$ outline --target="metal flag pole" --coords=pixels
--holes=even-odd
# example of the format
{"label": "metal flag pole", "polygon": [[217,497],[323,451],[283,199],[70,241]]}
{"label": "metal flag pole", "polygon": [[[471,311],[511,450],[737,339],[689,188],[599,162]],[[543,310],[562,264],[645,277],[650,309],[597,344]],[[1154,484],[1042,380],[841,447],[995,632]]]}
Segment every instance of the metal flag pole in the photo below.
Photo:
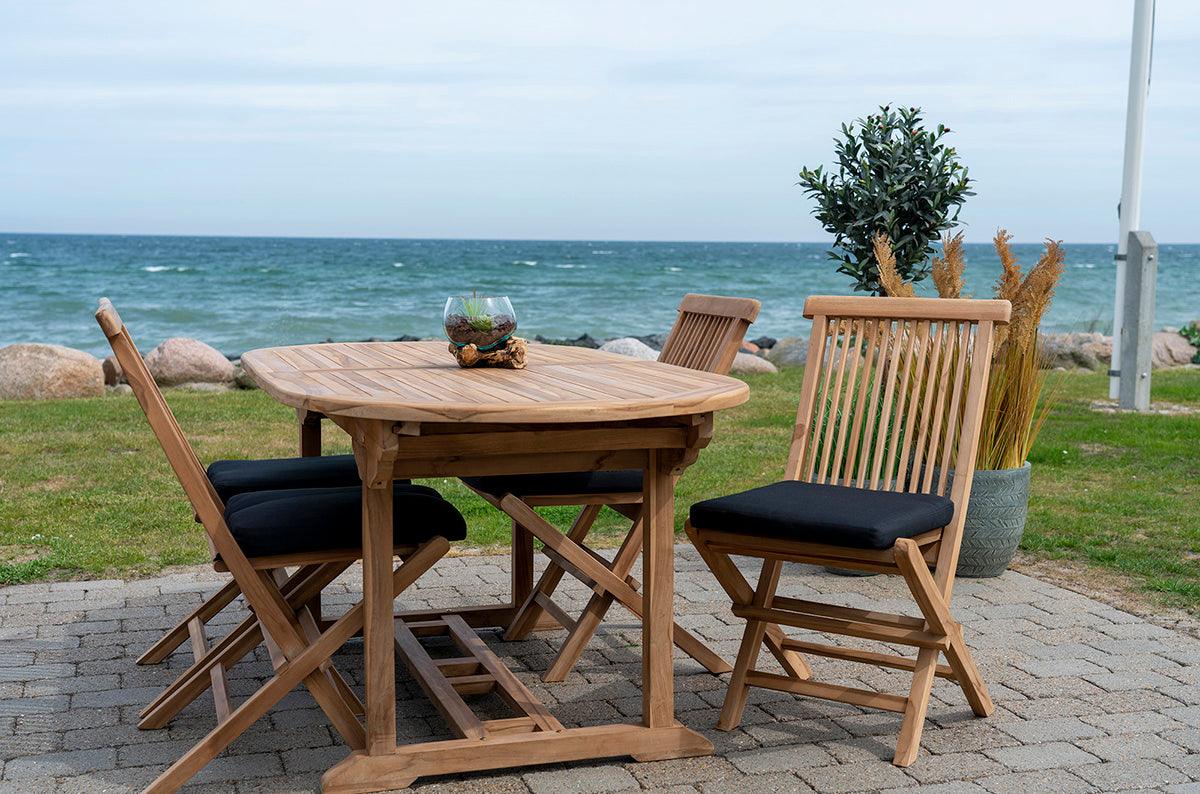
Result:
{"label": "metal flag pole", "polygon": [[1135,0],[1127,108],[1121,201],[1118,208],[1119,220],[1119,232],[1116,259],[1116,280],[1113,317],[1112,360],[1110,372],[1109,397],[1114,400],[1119,396],[1120,382],[1121,340],[1124,316],[1123,307],[1125,296],[1127,247],[1130,232],[1140,229],[1142,167],[1142,148],[1146,103],[1149,90],[1153,36],[1155,0]]}

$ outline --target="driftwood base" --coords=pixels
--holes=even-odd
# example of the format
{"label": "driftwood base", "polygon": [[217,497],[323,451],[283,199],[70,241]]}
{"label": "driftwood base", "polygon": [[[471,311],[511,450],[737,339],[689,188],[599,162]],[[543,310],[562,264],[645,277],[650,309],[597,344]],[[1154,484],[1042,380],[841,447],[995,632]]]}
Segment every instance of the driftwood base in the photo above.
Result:
{"label": "driftwood base", "polygon": [[449,350],[455,357],[459,365],[464,368],[475,367],[489,367],[519,369],[524,369],[526,365],[527,341],[521,338],[511,336],[504,345],[487,351],[481,351],[474,345],[470,344],[460,348],[453,343],[449,343]]}

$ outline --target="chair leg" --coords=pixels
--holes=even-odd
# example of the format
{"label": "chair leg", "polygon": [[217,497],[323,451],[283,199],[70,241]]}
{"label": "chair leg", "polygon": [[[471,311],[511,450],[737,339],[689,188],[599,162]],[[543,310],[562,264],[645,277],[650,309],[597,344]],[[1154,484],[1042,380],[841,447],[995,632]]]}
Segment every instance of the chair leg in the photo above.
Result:
{"label": "chair leg", "polygon": [[[239,661],[263,640],[261,627],[252,615],[244,620],[205,654],[203,658],[198,659],[141,712],[140,729],[162,728],[185,707],[202,694],[209,686],[211,671],[219,667],[227,669]],[[283,591],[290,603],[298,604],[300,598],[307,598],[312,592],[318,592],[349,567],[349,563],[333,563],[324,565],[305,566],[290,577]]]}
{"label": "chair leg", "polygon": [[189,624],[194,620],[199,620],[201,624],[205,624],[232,602],[242,592],[236,581],[231,580],[215,594],[182,620],[141,656],[136,663],[140,665],[149,665],[158,664],[190,638]]}
{"label": "chair leg", "polygon": [[[539,594],[543,597],[550,597],[558,586],[565,572],[562,567],[551,561],[539,579],[537,584],[525,597],[508,628],[504,636],[505,640],[511,641],[524,639],[532,632],[544,610],[536,600]],[[585,539],[601,509],[602,505],[585,505],[581,510],[568,533],[568,538],[579,544]],[[528,536],[531,550],[533,533],[522,527],[522,531]],[[513,523],[514,528],[520,526],[514,518]]]}
{"label": "chair leg", "polygon": [[[362,716],[365,712],[365,708],[357,696],[338,672],[331,661],[327,660],[320,668],[326,675],[345,703],[356,716]],[[304,635],[309,643],[315,642],[319,637],[321,630],[320,625],[312,610],[313,600],[317,599],[319,611],[319,592],[314,599],[310,599],[296,611],[297,617]],[[276,579],[281,585],[287,582],[286,572],[277,571]]]}
{"label": "chair leg", "polygon": [[[768,624],[763,620],[749,619],[747,624],[717,726],[721,730],[732,730],[740,723],[748,693],[747,674],[754,669]],[[753,606],[769,607],[779,580],[782,564],[780,560],[764,560],[758,584],[753,596]]]}
{"label": "chair leg", "polygon": [[951,638],[951,644],[946,653],[948,663],[954,671],[956,680],[960,685],[975,715],[979,717],[986,717],[994,712],[995,706],[971,654],[966,645],[960,628]]}
{"label": "chair leg", "polygon": [[938,649],[921,648],[918,654],[911,687],[905,710],[893,763],[897,766],[906,767],[912,764],[917,756],[939,655]]}
{"label": "chair leg", "polygon": [[[209,675],[211,688],[213,695],[216,715],[218,722],[224,721],[232,711],[228,695],[225,668],[219,664],[211,668]],[[208,654],[208,646],[203,622],[197,617],[189,621],[188,627],[190,632],[193,656],[198,661]]]}
{"label": "chair leg", "polygon": [[[594,593],[560,648],[550,667],[543,676],[543,682],[562,682],[581,656],[615,599],[611,593],[605,591],[601,593]],[[628,575],[641,552],[642,544],[642,523],[639,517],[622,543],[612,562],[612,570],[615,575],[623,578]]]}
{"label": "chair leg", "polygon": [[[644,603],[642,595],[632,587],[631,580],[614,574],[607,561],[585,547],[564,536],[523,501],[515,496],[507,495],[501,501],[502,509],[529,529],[545,544],[544,553],[553,561],[589,586],[608,592],[639,619],[643,619]],[[724,672],[729,669],[726,663],[702,642],[684,628],[674,622],[672,633],[674,645],[702,663],[708,669]]]}
{"label": "chair leg", "polygon": [[[744,577],[731,560],[729,555],[714,551],[706,545],[697,531],[689,524],[685,524],[685,532],[718,582],[735,604],[747,604],[752,601],[754,592]],[[788,675],[793,678],[808,679],[812,677],[812,670],[802,655],[783,646],[785,635],[779,627],[769,623],[765,629],[764,642]]]}
{"label": "chair leg", "polygon": [[946,651],[947,659],[975,715],[985,717],[994,712],[994,704],[964,640],[961,625],[952,618],[949,607],[931,574],[916,543],[908,539],[899,539],[894,549],[894,557],[922,613],[931,629],[947,635],[950,640],[950,646]]}
{"label": "chair leg", "polygon": [[[263,586],[264,603],[256,604],[249,592],[248,598],[264,626],[264,638],[273,637],[285,655],[284,666],[312,646],[305,637],[294,605],[290,604],[275,583],[271,571],[261,570],[255,572]],[[318,669],[310,671],[302,678],[306,688],[344,741],[354,750],[361,750],[366,744],[366,731],[349,704],[319,664]]]}
{"label": "chair leg", "polygon": [[[339,619],[315,642],[308,645],[234,711],[226,721],[211,731],[145,789],[145,794],[163,794],[176,791],[247,729],[263,716],[298,684],[311,679],[314,671],[358,631],[363,623],[364,607],[361,601]],[[437,537],[421,546],[393,572],[393,593],[397,596],[412,584],[446,553],[450,544],[443,538]]]}

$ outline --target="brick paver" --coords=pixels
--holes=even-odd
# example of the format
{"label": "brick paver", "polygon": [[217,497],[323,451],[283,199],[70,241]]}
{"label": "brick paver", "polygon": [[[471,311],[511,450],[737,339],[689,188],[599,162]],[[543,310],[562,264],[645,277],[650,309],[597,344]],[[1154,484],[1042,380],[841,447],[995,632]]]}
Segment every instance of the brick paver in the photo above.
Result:
{"label": "brick paver", "polygon": [[[1186,792],[1200,789],[1200,639],[1044,582],[1011,572],[998,579],[958,582],[954,603],[998,707],[990,719],[975,719],[953,683],[937,680],[919,759],[906,771],[890,765],[900,716],[771,692],[752,692],[741,728],[725,734],[713,728],[724,696],[725,678],[712,677],[686,656],[676,655],[678,719],[713,739],[716,756],[639,764],[615,759],[419,781],[419,790],[500,792],[661,790],[682,792],[923,790],[932,792],[1101,791],[1141,788]],[[0,589],[0,792],[137,791],[215,724],[212,702],[201,698],[164,730],[137,731],[138,710],[191,662],[184,649],[159,666],[138,667],[134,659],[167,628],[225,581],[224,576],[199,567],[145,580],[30,584]],[[561,631],[506,644],[495,630],[483,633],[486,641],[566,724],[588,724],[640,716],[640,627],[618,606],[566,682],[543,686],[538,677],[556,650]],[[320,773],[347,752],[307,693],[298,688],[199,775],[188,790],[274,793],[318,790]],[[677,611],[680,621],[731,660],[742,631],[720,589],[689,546],[677,546]],[[446,558],[400,601],[409,609],[504,599],[510,581],[505,557]],[[842,578],[808,566],[788,565],[780,586],[781,595],[912,611],[900,580],[894,577]],[[398,732],[404,742],[447,737],[445,725],[402,669],[398,674]],[[819,678],[904,693],[907,674],[817,658],[814,663]],[[236,700],[252,692],[271,670],[263,648],[229,672],[229,689]],[[327,609],[336,612],[357,600],[361,582],[353,571],[333,585],[324,598]],[[353,686],[361,685],[362,642],[353,640],[334,660]],[[568,581],[559,592],[578,610],[589,593]],[[243,616],[236,608],[213,624],[213,637]]]}

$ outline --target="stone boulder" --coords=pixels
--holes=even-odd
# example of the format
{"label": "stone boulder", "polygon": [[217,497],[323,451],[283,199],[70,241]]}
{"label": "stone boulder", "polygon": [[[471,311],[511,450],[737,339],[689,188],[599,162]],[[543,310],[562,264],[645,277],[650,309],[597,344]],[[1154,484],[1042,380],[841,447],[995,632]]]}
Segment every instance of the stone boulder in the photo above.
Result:
{"label": "stone boulder", "polygon": [[1080,368],[1094,370],[1107,369],[1112,358],[1112,345],[1110,337],[1097,333],[1074,332],[1070,333],[1050,334],[1041,336],[1041,347],[1046,359],[1046,368],[1076,369]]}
{"label": "stone boulder", "polygon": [[239,360],[235,365],[235,374],[234,381],[237,387],[241,389],[250,390],[259,389],[257,382],[244,370]]}
{"label": "stone boulder", "polygon": [[185,391],[209,393],[221,393],[238,389],[235,383],[231,382],[201,382],[186,382],[174,385],[174,388]]}
{"label": "stone boulder", "polygon": [[170,386],[188,383],[228,383],[233,381],[235,376],[234,366],[223,354],[199,340],[187,338],[169,338],[151,351],[145,358],[148,369],[159,385]]}
{"label": "stone boulder", "polygon": [[599,349],[605,352],[613,353],[643,360],[657,360],[660,353],[636,338],[626,337],[609,340],[602,344]]}
{"label": "stone boulder", "polygon": [[766,359],[758,356],[743,352],[737,352],[730,372],[743,374],[756,373],[767,373],[771,374],[779,372],[776,366]]}
{"label": "stone boulder", "polygon": [[803,366],[806,360],[808,343],[806,339],[801,337],[787,337],[778,340],[769,349],[766,354],[768,360],[778,368]]}
{"label": "stone boulder", "polygon": [[1152,368],[1157,369],[1180,366],[1190,364],[1197,353],[1197,349],[1184,337],[1176,331],[1161,331],[1155,333],[1152,338]]}
{"label": "stone boulder", "polygon": [[636,337],[632,337],[645,344],[654,350],[661,351],[665,344],[667,334],[663,333],[655,333]]}
{"label": "stone boulder", "polygon": [[600,348],[600,343],[589,334],[584,334],[574,339],[557,339],[545,337],[539,334],[535,336],[534,341],[539,343],[566,346],[572,346],[596,349]]}
{"label": "stone boulder", "polygon": [[102,367],[105,386],[113,386],[124,382],[122,369],[115,355],[109,355],[102,360]]}
{"label": "stone boulder", "polygon": [[769,349],[775,346],[778,340],[776,338],[764,335],[753,340],[750,340],[752,344],[761,349]]}
{"label": "stone boulder", "polygon": [[46,399],[99,396],[105,394],[104,375],[100,360],[82,351],[56,345],[24,343],[0,348],[0,399]]}

